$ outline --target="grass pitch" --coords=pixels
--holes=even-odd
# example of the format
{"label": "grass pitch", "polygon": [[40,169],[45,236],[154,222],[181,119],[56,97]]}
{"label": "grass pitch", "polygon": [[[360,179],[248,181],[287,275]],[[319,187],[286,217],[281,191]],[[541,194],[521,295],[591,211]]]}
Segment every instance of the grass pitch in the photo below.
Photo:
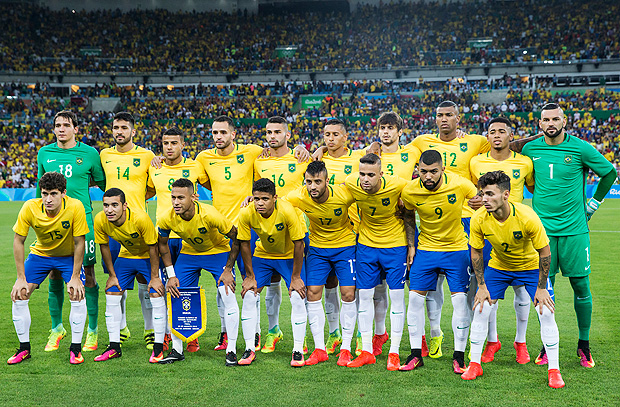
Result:
{"label": "grass pitch", "polygon": [[[0,405],[43,405],[237,405],[248,402],[254,405],[375,405],[458,405],[479,406],[570,405],[620,405],[620,373],[618,356],[620,323],[620,307],[617,298],[620,288],[618,250],[620,242],[620,200],[609,199],[591,220],[592,264],[591,284],[594,300],[591,346],[596,364],[594,369],[581,368],[576,352],[578,334],[570,286],[567,279],[558,277],[556,281],[556,317],[560,332],[560,366],[566,385],[565,389],[554,390],[548,387],[546,369],[533,364],[519,365],[514,361],[515,316],[512,306],[512,289],[507,291],[506,300],[501,302],[498,314],[499,337],[503,347],[492,363],[484,365],[484,376],[472,382],[465,382],[452,372],[451,359],[453,348],[450,324],[452,308],[447,288],[442,320],[444,334],[443,357],[439,359],[425,358],[425,367],[412,372],[390,372],[386,370],[387,344],[376,365],[355,369],[337,367],[335,355],[327,363],[296,369],[289,366],[292,341],[290,306],[285,294],[279,321],[285,336],[273,354],[260,354],[250,367],[224,367],[224,353],[213,351],[219,329],[214,280],[210,275],[203,275],[201,282],[207,293],[208,320],[206,333],[200,338],[201,350],[193,354],[186,353],[186,360],[172,365],[151,365],[142,339],[143,323],[137,293],[129,292],[127,317],[132,336],[123,347],[123,358],[97,364],[92,359],[104,349],[108,341],[104,318],[105,296],[101,290],[99,320],[99,351],[84,354],[86,362],[75,367],[68,363],[69,336],[63,340],[58,352],[43,352],[50,327],[47,299],[48,281],[32,295],[30,303],[32,358],[16,366],[9,366],[4,362],[15,350],[18,344],[11,318],[10,291],[16,277],[12,250],[13,226],[22,202],[0,202],[0,282],[2,297],[0,304]],[[538,322],[532,307],[527,335],[529,351],[533,361],[541,346]],[[406,325],[400,352],[403,362],[410,350]],[[264,338],[268,327],[263,301],[261,321]],[[99,263],[95,268],[100,287],[106,282]],[[69,301],[65,295],[64,322],[68,328]],[[244,347],[240,329],[238,345],[239,357]],[[95,203],[95,213],[101,210],[101,203]],[[309,345],[312,350],[312,338],[307,330]],[[28,243],[34,239],[31,232]]]}

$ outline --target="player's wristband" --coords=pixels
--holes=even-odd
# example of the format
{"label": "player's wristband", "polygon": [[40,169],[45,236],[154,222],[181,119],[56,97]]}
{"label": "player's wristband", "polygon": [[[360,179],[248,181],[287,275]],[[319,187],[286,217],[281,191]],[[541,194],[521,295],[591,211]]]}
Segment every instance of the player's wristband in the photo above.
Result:
{"label": "player's wristband", "polygon": [[166,274],[168,279],[175,277],[176,277],[175,271],[174,270],[174,266],[170,265],[172,266],[169,266],[165,267]]}

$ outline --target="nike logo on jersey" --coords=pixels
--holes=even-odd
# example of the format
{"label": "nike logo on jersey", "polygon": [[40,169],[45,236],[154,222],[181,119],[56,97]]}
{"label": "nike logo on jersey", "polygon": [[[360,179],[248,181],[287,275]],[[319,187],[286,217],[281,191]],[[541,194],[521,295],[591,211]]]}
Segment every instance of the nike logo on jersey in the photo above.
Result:
{"label": "nike logo on jersey", "polygon": [[215,164],[215,162],[210,162],[209,165],[211,165]]}
{"label": "nike logo on jersey", "polygon": [[304,210],[305,213],[312,213],[312,211],[308,210]]}
{"label": "nike logo on jersey", "polygon": [[108,164],[106,163],[110,163],[113,161],[109,160],[105,160],[107,161],[104,163]]}
{"label": "nike logo on jersey", "polygon": [[49,159],[48,158],[47,163],[55,162],[57,160],[55,159],[51,160]]}
{"label": "nike logo on jersey", "polygon": [[535,161],[541,158],[542,157],[532,157],[532,161]]}
{"label": "nike logo on jersey", "polygon": [[421,206],[425,203],[416,203],[416,206]]}
{"label": "nike logo on jersey", "polygon": [[433,148],[438,146],[436,145],[430,145],[429,143],[429,148]]}
{"label": "nike logo on jersey", "polygon": [[161,174],[162,173],[155,173],[154,176],[157,176]]}
{"label": "nike logo on jersey", "polygon": [[484,237],[493,236],[493,234],[484,234],[483,232],[483,235]]}
{"label": "nike logo on jersey", "polygon": [[263,172],[267,171],[267,169],[262,169],[261,172]]}

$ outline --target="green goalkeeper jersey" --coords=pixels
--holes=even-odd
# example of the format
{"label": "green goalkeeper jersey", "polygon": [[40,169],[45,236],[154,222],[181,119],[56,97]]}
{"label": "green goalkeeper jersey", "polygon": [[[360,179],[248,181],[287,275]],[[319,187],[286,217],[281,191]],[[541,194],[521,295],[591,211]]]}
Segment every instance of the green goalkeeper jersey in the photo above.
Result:
{"label": "green goalkeeper jersey", "polygon": [[[80,200],[83,204],[87,215],[92,212],[92,205],[89,193],[89,187],[92,179],[97,185],[105,187],[105,174],[101,165],[99,154],[96,149],[81,142],[77,142],[77,145],[69,149],[63,149],[58,147],[57,143],[50,144],[43,147],[39,150],[37,155],[38,171],[37,179],[39,179],[46,173],[55,171],[64,175],[67,181],[67,195],[73,198]],[[37,184],[37,196],[41,195]]]}
{"label": "green goalkeeper jersey", "polygon": [[534,167],[535,189],[533,197],[532,206],[541,219],[548,235],[553,236],[568,236],[587,233],[588,229],[585,209],[586,203],[585,187],[589,169],[593,170],[598,176],[603,177],[615,168],[612,164],[590,144],[574,136],[565,135],[565,140],[559,145],[547,145],[544,136],[526,144],[523,148],[523,154],[530,157]]}

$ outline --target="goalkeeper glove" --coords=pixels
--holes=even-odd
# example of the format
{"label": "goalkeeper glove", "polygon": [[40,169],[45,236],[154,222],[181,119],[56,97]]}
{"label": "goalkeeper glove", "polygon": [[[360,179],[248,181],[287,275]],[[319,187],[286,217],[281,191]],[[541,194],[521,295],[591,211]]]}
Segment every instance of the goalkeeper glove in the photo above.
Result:
{"label": "goalkeeper glove", "polygon": [[587,201],[586,208],[586,212],[587,220],[589,221],[594,213],[604,201],[604,200],[600,202],[593,198],[591,198]]}

